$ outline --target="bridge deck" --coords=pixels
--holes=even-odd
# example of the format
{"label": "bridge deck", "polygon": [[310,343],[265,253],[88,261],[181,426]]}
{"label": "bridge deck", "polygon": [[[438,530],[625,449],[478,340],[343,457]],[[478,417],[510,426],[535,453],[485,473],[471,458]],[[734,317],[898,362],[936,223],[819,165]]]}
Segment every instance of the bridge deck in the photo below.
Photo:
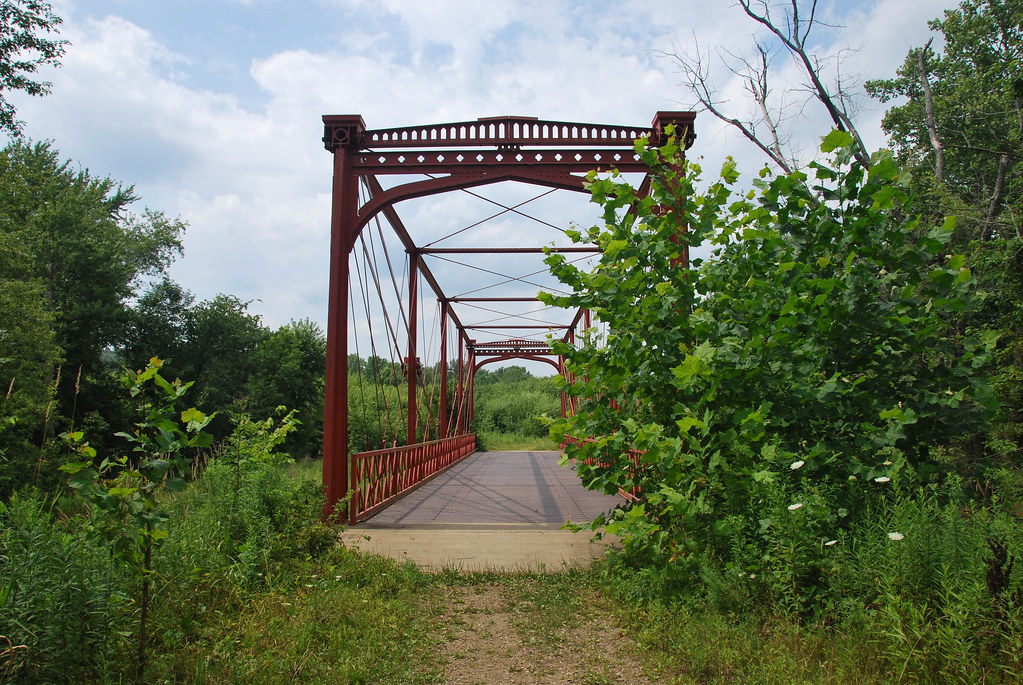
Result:
{"label": "bridge deck", "polygon": [[500,523],[541,524],[585,523],[620,503],[620,498],[584,489],[573,469],[558,467],[559,452],[488,452],[471,455],[366,521],[366,525],[387,527],[393,525]]}

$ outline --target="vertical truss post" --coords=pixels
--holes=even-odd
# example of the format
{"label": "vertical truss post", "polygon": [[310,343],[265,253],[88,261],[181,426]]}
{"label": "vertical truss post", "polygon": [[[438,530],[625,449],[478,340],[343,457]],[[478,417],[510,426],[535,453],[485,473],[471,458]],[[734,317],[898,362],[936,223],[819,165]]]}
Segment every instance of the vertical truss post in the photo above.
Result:
{"label": "vertical truss post", "polygon": [[[558,367],[559,373],[567,382],[567,376],[565,364],[565,360],[563,355],[559,355],[558,360]],[[562,390],[561,397],[561,417],[565,419],[568,415],[567,410],[567,394]]]}
{"label": "vertical truss post", "polygon": [[460,330],[458,338],[459,345],[458,352],[458,368],[456,412],[456,422],[455,429],[456,435],[461,435],[465,432],[463,419],[464,415],[465,377],[465,361],[464,357],[465,349],[465,339]]}
{"label": "vertical truss post", "polygon": [[472,424],[474,417],[475,400],[474,385],[476,361],[476,357],[474,348],[470,346],[468,361],[467,399],[467,429],[472,431]]}
{"label": "vertical truss post", "polygon": [[439,402],[440,438],[444,439],[449,436],[448,415],[448,401],[447,397],[448,385],[447,335],[448,321],[448,302],[441,300],[440,343],[440,395]]}
{"label": "vertical truss post", "polygon": [[[573,416],[577,413],[577,407],[576,398],[574,395],[569,398],[570,409]],[[575,328],[574,326],[567,332],[568,343],[574,346],[575,342]],[[568,379],[567,379],[570,385],[574,385],[575,375],[573,372]]]}
{"label": "vertical truss post", "polygon": [[409,252],[409,286],[408,339],[408,355],[406,363],[408,385],[407,400],[407,444],[411,445],[417,442],[418,403],[417,396],[418,362],[417,355],[418,321],[418,290],[419,256],[418,252]]}
{"label": "vertical truss post", "polygon": [[359,208],[358,176],[353,169],[354,158],[357,154],[365,124],[360,115],[333,117],[329,124],[325,118],[325,146],[333,155],[330,261],[330,286],[328,308],[327,352],[325,381],[323,479],[326,493],[325,515],[329,515],[336,504],[349,494],[351,485],[348,452],[348,329],[349,257],[356,240]]}

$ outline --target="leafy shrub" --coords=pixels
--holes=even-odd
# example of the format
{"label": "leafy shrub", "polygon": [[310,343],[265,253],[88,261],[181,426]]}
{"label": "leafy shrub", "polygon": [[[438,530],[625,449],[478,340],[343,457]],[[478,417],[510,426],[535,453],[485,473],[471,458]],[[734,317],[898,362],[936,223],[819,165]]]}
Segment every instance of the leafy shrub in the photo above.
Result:
{"label": "leafy shrub", "polygon": [[[555,344],[577,381],[566,389],[582,401],[577,415],[555,424],[553,437],[573,441],[566,449],[587,485],[609,492],[640,486],[642,501],[615,514],[608,529],[621,534],[634,559],[681,591],[707,592],[714,578],[754,578],[753,590],[808,618],[825,606],[830,558],[827,543],[850,534],[894,481],[938,481],[953,467],[934,458],[933,447],[986,424],[994,405],[982,371],[993,355],[998,336],[950,331],[946,320],[973,306],[972,275],[961,257],[942,254],[954,221],[929,227],[910,215],[906,180],[887,153],[876,153],[867,169],[853,159],[850,135],[835,131],[823,141],[832,163],[812,163],[815,181],[800,172],[774,177],[765,168],[748,194],[738,194],[735,164],[725,163],[720,181],[697,193],[698,166],[684,167],[674,140],[658,150],[636,145],[651,170],[651,191],[644,199],[618,177],[589,177],[594,199],[604,205],[604,224],[572,237],[601,247],[601,262],[587,274],[556,252],[546,258],[556,276],[575,291],[569,296],[542,295],[547,304],[587,308],[610,326],[606,343]],[[713,259],[684,264],[688,248],[707,243],[715,248]]]}
{"label": "leafy shrub", "polygon": [[124,584],[125,578],[93,533],[94,525],[87,512],[62,514],[55,499],[46,498],[30,490],[13,494],[8,503],[0,503],[0,634],[9,638],[14,644],[27,646],[17,677],[23,682],[84,682],[96,680],[98,674],[109,673],[126,645],[121,641],[121,631],[125,626],[122,611],[129,601]]}

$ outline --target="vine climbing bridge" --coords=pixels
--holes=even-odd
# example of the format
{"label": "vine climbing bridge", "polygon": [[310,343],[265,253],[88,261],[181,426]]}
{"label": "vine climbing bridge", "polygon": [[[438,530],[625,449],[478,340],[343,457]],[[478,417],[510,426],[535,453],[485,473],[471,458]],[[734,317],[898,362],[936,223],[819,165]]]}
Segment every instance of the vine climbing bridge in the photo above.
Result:
{"label": "vine climbing bridge", "polygon": [[[693,112],[658,112],[649,127],[551,121],[513,115],[474,121],[370,130],[360,115],[324,115],[324,145],[333,156],[333,167],[323,475],[329,509],[343,503],[343,517],[350,522],[364,520],[425,480],[474,452],[474,377],[484,365],[517,359],[548,364],[564,375],[564,361],[551,350],[550,339],[572,343],[582,329],[599,336],[607,322],[593,322],[588,311],[571,312],[542,306],[537,292],[562,292],[541,261],[547,251],[583,263],[597,255],[597,246],[572,243],[568,226],[580,217],[555,191],[586,193],[586,174],[592,170],[638,175],[641,194],[650,186],[633,141],[644,136],[653,146],[663,144],[670,124],[689,147],[695,137]],[[562,413],[573,411],[572,403],[562,398]]]}

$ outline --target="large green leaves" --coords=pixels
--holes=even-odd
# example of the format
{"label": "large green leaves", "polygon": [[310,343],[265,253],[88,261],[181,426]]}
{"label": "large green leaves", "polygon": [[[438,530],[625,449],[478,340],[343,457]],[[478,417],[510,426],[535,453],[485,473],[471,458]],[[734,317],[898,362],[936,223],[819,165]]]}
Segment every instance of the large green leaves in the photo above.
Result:
{"label": "large green leaves", "polygon": [[[759,175],[751,192],[739,194],[734,164],[727,163],[721,180],[697,192],[698,167],[685,167],[674,148],[647,151],[653,202],[635,200],[637,193],[618,178],[592,179],[596,200],[605,205],[605,223],[578,236],[604,249],[596,269],[586,273],[554,253],[547,262],[573,295],[542,297],[548,304],[589,308],[609,329],[606,343],[555,344],[576,381],[568,391],[581,399],[579,412],[554,426],[588,486],[608,492],[640,486],[644,504],[611,519],[630,547],[664,564],[693,554],[734,560],[739,548],[747,560],[770,557],[774,526],[764,523],[795,512],[830,540],[846,519],[841,515],[905,469],[936,476],[946,466],[931,459],[929,447],[984,424],[990,410],[988,389],[978,371],[988,363],[994,343],[967,335],[952,335],[947,323],[955,313],[973,307],[972,275],[963,258],[943,254],[950,232],[944,221],[928,226],[907,211],[911,199],[902,172],[887,153],[876,154],[866,169],[853,159],[850,136],[836,132],[823,139],[832,160],[814,164],[815,182],[799,172],[784,176]],[[687,265],[678,262],[684,248],[707,243],[715,246],[713,258]]]}

